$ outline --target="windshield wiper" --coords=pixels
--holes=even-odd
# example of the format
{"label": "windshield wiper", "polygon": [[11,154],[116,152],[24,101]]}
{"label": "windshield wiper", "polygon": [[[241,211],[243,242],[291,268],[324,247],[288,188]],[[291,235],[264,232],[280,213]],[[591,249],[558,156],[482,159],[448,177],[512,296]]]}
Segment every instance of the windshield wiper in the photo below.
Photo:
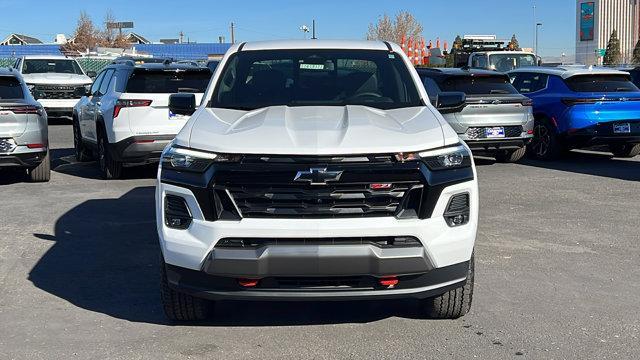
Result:
{"label": "windshield wiper", "polygon": [[491,89],[490,94],[509,94],[509,91],[503,90],[492,90]]}

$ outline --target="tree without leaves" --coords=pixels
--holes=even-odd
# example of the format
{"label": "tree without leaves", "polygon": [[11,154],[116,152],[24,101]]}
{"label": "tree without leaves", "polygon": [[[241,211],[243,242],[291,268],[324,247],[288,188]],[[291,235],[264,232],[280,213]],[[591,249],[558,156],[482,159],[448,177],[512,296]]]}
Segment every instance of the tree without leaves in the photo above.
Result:
{"label": "tree without leaves", "polygon": [[91,19],[86,12],[82,11],[73,36],[73,42],[65,44],[63,47],[65,51],[74,51],[83,52],[95,48],[99,43],[99,31],[95,27]]}
{"label": "tree without leaves", "polygon": [[100,33],[100,44],[101,46],[117,48],[128,48],[130,45],[125,35],[121,34],[121,32],[116,29],[110,28],[107,24],[117,22],[112,10],[108,9],[105,16],[104,25],[104,29]]}
{"label": "tree without leaves", "polygon": [[621,62],[621,57],[620,42],[618,37],[617,30],[614,29],[611,34],[606,50],[603,60],[603,65],[619,65]]}
{"label": "tree without leaves", "polygon": [[422,34],[423,28],[422,26],[412,14],[406,11],[401,11],[392,18],[386,14],[379,18],[375,24],[370,23],[367,35],[367,40],[380,40],[400,43],[403,36],[404,36],[408,39],[412,37],[416,39]]}
{"label": "tree without leaves", "polygon": [[107,29],[107,22],[114,22],[115,18],[110,10],[105,17],[105,26],[102,31],[94,25],[93,22],[86,12],[82,11],[73,36],[73,42],[65,44],[62,50],[69,51],[84,52],[88,50],[92,50],[99,46],[118,48],[128,48],[130,45],[125,36],[120,34],[114,29]]}
{"label": "tree without leaves", "polygon": [[633,51],[633,53],[632,64],[636,65],[640,65],[640,41],[639,39]]}

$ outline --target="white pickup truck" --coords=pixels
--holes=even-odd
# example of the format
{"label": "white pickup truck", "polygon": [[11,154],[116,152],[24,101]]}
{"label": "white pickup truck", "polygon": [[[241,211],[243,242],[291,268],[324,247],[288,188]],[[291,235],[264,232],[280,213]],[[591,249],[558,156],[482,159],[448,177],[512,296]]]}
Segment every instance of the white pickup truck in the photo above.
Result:
{"label": "white pickup truck", "polygon": [[471,68],[475,68],[491,70],[495,70],[501,72],[505,72],[513,70],[517,68],[524,67],[537,66],[538,64],[535,54],[523,51],[483,51],[470,53],[467,65]]}
{"label": "white pickup truck", "polygon": [[71,116],[72,112],[74,106],[86,91],[80,89],[91,86],[92,82],[91,76],[96,74],[89,73],[85,73],[76,60],[62,56],[57,56],[26,56],[19,58],[16,62],[14,67],[21,73],[27,85],[33,93],[37,91],[39,95],[38,100],[45,109],[49,116]]}

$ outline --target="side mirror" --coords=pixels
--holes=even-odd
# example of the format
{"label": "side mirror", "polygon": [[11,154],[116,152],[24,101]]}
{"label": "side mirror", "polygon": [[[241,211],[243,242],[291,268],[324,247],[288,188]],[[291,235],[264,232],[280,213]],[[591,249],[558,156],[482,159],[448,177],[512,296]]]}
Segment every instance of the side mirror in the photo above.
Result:
{"label": "side mirror", "polygon": [[438,95],[436,102],[436,107],[441,114],[448,113],[453,113],[462,111],[466,105],[466,97],[465,93],[461,92],[443,92]]}
{"label": "side mirror", "polygon": [[86,86],[81,86],[83,87],[77,87],[74,91],[74,95],[77,97],[90,96],[90,88]]}
{"label": "side mirror", "polygon": [[178,115],[191,115],[195,112],[196,108],[196,100],[194,94],[180,93],[170,95],[169,100],[169,109],[170,113]]}
{"label": "side mirror", "polygon": [[98,74],[94,71],[87,71],[86,75],[94,80],[97,75]]}

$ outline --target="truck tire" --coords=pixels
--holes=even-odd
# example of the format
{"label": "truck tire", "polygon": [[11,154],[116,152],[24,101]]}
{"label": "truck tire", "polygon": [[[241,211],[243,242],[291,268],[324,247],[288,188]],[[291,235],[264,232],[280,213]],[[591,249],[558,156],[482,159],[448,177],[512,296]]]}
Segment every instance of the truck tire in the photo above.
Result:
{"label": "truck tire", "polygon": [[639,154],[640,154],[640,144],[613,144],[609,146],[611,151],[615,157],[626,158],[632,158]]}
{"label": "truck tire", "polygon": [[171,288],[168,283],[164,267],[164,263],[161,263],[161,299],[164,312],[167,318],[173,321],[201,321],[209,318],[213,306],[213,302],[191,296],[187,294],[179,292]]}
{"label": "truck tire", "polygon": [[473,294],[474,282],[474,256],[472,255],[469,264],[469,269],[468,274],[463,286],[457,288],[449,291],[439,296],[432,298],[426,300],[426,309],[428,317],[434,319],[456,319],[463,316],[468,313],[471,307]]}
{"label": "truck tire", "polygon": [[557,159],[565,152],[565,147],[557,133],[555,126],[546,118],[537,119],[534,126],[534,136],[530,143],[527,146],[527,151],[530,156],[536,159],[548,161]]}
{"label": "truck tire", "polygon": [[46,155],[40,164],[36,167],[28,170],[28,174],[30,182],[48,182],[50,179],[50,157],[48,151]]}
{"label": "truck tire", "polygon": [[495,158],[497,162],[508,163],[514,163],[522,159],[526,152],[527,148],[525,146],[521,148],[516,150],[507,150],[499,151],[495,154]]}
{"label": "truck tire", "polygon": [[98,135],[98,161],[101,173],[103,178],[108,180],[113,179],[119,179],[122,175],[123,164],[113,159],[109,151],[108,142],[106,135],[102,129]]}
{"label": "truck tire", "polygon": [[74,115],[73,120],[73,135],[75,155],[76,161],[81,162],[86,162],[92,160],[92,157],[90,151],[84,145],[82,141],[81,134],[78,121]]}

